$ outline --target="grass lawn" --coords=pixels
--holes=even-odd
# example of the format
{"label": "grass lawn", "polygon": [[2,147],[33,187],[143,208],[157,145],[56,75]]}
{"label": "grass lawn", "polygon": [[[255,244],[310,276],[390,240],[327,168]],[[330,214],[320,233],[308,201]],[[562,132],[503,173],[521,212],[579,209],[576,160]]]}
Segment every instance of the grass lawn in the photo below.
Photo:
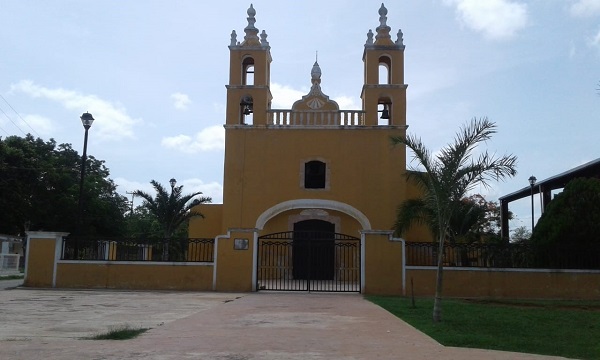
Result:
{"label": "grass lawn", "polygon": [[87,340],[127,340],[132,339],[145,332],[150,329],[146,328],[134,328],[127,325],[119,326],[118,327],[112,328],[106,332],[89,337],[83,339]]}
{"label": "grass lawn", "polygon": [[433,299],[416,299],[416,305],[413,309],[410,298],[374,296],[366,296],[367,299],[380,306],[446,346],[466,347],[560,356],[581,359],[600,359],[600,301],[539,301],[517,300],[471,300],[443,299],[442,304],[442,323],[434,324],[432,320]]}

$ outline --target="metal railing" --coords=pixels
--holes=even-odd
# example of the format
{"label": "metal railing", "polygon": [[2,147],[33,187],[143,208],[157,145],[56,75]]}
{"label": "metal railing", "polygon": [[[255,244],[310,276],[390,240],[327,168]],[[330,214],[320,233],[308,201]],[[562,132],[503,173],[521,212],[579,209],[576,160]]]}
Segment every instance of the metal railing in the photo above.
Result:
{"label": "metal railing", "polygon": [[[600,245],[582,247],[573,245],[567,243],[549,246],[532,246],[528,244],[517,244],[513,243],[501,244],[476,244],[448,244],[444,245],[443,263],[445,267],[511,268],[570,269],[600,269]],[[437,266],[438,244],[429,242],[406,242],[406,266]]]}
{"label": "metal railing", "polygon": [[155,238],[116,238],[112,239],[102,238],[74,238],[68,237],[63,239],[61,260],[86,260],[119,261],[148,261],[171,262],[214,262],[214,238],[187,238],[181,239],[173,238],[169,239]]}
{"label": "metal railing", "polygon": [[8,254],[0,253],[0,273],[19,273],[20,257],[22,257],[18,254]]}

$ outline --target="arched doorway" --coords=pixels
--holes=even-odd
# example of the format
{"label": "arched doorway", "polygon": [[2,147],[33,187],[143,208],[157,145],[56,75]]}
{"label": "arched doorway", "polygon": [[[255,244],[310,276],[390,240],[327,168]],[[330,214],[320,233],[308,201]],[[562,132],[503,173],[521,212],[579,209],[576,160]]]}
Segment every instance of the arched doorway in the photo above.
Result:
{"label": "arched doorway", "polygon": [[269,234],[258,237],[256,290],[338,292],[361,292],[361,239],[352,236],[336,233],[334,224],[321,220],[305,220],[294,223],[294,230]]}

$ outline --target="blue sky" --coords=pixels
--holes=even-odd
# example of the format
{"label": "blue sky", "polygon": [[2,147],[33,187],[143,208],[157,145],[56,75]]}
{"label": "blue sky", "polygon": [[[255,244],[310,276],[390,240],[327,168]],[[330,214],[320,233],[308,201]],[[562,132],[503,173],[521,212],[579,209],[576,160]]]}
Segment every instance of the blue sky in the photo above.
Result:
{"label": "blue sky", "polygon": [[[84,131],[78,116],[88,110],[96,119],[89,133],[88,154],[105,161],[121,193],[138,189],[150,190],[149,180],[155,179],[165,185],[172,176],[189,191],[199,190],[221,203],[226,88],[228,80],[230,31],[243,35],[249,2],[227,1],[210,3],[189,0],[171,1],[40,1],[0,0],[0,96],[0,136],[31,134],[47,140],[53,138],[59,143],[70,143],[81,153]],[[540,180],[600,157],[600,89],[600,0],[405,0],[385,3],[393,35],[401,28],[405,45],[405,80],[408,85],[408,131],[419,136],[434,151],[449,142],[461,125],[474,117],[487,117],[498,124],[499,132],[487,145],[490,151],[515,154],[519,159],[517,177],[481,191],[490,201],[526,186],[532,173]],[[363,78],[362,52],[368,30],[378,26],[380,1],[363,0],[305,1],[254,1],[256,27],[267,32],[272,54],[271,81],[274,108],[288,108],[310,89],[310,73],[316,50],[323,74],[321,88],[344,109],[360,109],[360,94]],[[517,216],[511,227],[531,224],[529,198],[510,205]],[[539,201],[536,197],[536,218],[539,214]]]}

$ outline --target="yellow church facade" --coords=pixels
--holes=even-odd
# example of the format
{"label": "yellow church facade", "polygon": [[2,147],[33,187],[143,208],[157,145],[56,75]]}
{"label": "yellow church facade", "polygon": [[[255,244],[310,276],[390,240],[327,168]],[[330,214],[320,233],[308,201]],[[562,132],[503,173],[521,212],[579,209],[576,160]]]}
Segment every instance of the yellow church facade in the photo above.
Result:
{"label": "yellow church facade", "polygon": [[390,137],[406,134],[406,85],[404,81],[404,48],[401,30],[393,39],[387,21],[387,10],[383,5],[379,10],[379,25],[374,33],[369,29],[364,47],[364,83],[361,90],[362,110],[343,110],[321,88],[321,69],[318,62],[307,66],[307,81],[311,81],[311,90],[288,109],[272,109],[271,104],[270,78],[271,55],[266,33],[255,27],[256,13],[252,5],[247,12],[248,16],[243,38],[238,41],[236,31],[231,33],[230,64],[225,130],[224,191],[223,204],[200,205],[198,209],[206,218],[191,220],[189,237],[216,238],[214,289],[220,291],[291,290],[328,291],[354,291],[384,293],[401,293],[402,255],[401,239],[391,237],[397,206],[410,195],[415,196],[416,190],[407,188],[405,147],[391,145]]}
{"label": "yellow church facade", "polygon": [[[183,258],[177,260],[161,257],[160,244],[138,243],[128,239],[93,239],[75,248],[78,240],[60,232],[28,232],[24,286],[30,287],[213,291],[265,291],[358,292],[368,294],[430,296],[434,295],[437,270],[431,235],[425,227],[412,228],[402,239],[392,236],[397,208],[403,201],[421,196],[419,190],[406,178],[406,148],[392,145],[390,137],[406,135],[406,85],[404,81],[404,46],[401,32],[391,35],[386,16],[387,12],[383,4],[379,10],[379,27],[367,33],[363,55],[364,72],[362,89],[357,89],[362,100],[362,109],[342,109],[324,93],[328,85],[320,83],[322,70],[317,62],[306,67],[306,81],[311,83],[310,91],[294,103],[290,109],[275,109],[271,107],[270,75],[271,55],[266,33],[255,28],[255,10],[250,6],[243,38],[232,32],[230,46],[230,65],[225,126],[224,190],[223,204],[202,204],[196,208],[206,217],[193,219],[189,225],[189,237]],[[444,271],[444,295],[450,297],[580,299],[598,299],[600,270],[516,268],[494,267],[478,256],[465,263],[462,255],[451,249],[444,255],[448,261]]]}

